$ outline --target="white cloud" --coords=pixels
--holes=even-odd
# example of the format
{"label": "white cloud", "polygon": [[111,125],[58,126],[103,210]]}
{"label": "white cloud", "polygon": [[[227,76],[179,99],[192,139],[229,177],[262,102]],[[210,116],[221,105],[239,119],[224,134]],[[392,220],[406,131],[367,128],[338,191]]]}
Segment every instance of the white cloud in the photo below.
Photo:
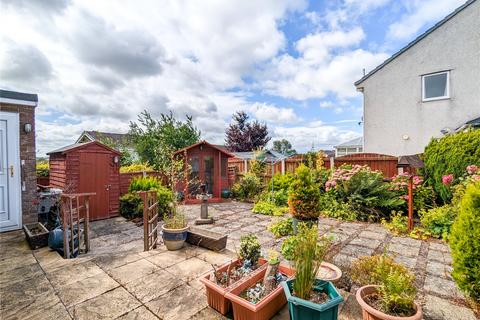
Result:
{"label": "white cloud", "polygon": [[283,108],[277,107],[273,105],[265,103],[260,103],[256,102],[250,107],[250,111],[254,114],[255,118],[261,121],[271,122],[276,124],[289,123],[293,125],[296,122],[300,120],[295,111],[291,108]]}
{"label": "white cloud", "polygon": [[465,2],[465,0],[445,0],[441,1],[435,0],[425,0],[421,1],[407,2],[407,13],[400,18],[398,22],[396,22],[389,26],[388,31],[388,36],[397,39],[405,40],[413,38],[418,31],[427,24],[431,24],[440,20]]}

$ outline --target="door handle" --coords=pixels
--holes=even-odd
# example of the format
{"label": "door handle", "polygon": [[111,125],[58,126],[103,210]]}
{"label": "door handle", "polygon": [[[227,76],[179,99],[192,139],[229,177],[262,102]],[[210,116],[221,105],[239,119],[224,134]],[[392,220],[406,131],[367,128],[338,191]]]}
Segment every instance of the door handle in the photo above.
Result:
{"label": "door handle", "polygon": [[13,177],[14,175],[14,166],[12,165],[10,165],[10,176]]}

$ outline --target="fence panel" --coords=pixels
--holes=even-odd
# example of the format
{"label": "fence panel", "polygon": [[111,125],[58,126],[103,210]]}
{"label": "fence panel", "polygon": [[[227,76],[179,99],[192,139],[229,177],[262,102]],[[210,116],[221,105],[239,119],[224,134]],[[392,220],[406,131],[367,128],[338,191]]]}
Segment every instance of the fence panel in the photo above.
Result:
{"label": "fence panel", "polygon": [[358,154],[354,154],[338,157],[334,159],[334,164],[336,168],[344,164],[353,165],[365,165],[369,166],[373,170],[377,170],[382,172],[385,178],[390,178],[397,174],[398,171],[397,166],[398,162],[398,158],[394,156],[381,154],[367,153],[360,153]]}

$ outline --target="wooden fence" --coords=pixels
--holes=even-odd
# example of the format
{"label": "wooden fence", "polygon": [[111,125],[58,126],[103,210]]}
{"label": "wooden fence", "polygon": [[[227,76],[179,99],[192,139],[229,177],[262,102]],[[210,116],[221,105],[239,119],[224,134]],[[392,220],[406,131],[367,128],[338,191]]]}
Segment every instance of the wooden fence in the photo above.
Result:
{"label": "wooden fence", "polygon": [[[398,162],[398,158],[394,156],[370,153],[359,153],[333,158],[324,157],[324,167],[330,170],[333,160],[333,166],[337,168],[344,164],[353,165],[367,165],[373,170],[377,170],[382,172],[385,178],[390,178],[397,174],[398,170],[397,166]],[[306,161],[302,155],[297,155],[295,156],[284,160],[283,165],[281,161],[274,163],[273,168],[273,174],[282,173],[282,164],[284,167],[284,173],[293,173],[298,166]],[[229,170],[235,171],[237,178],[236,176],[235,181],[250,169],[249,162],[242,159],[232,158],[228,161]],[[267,164],[265,179],[270,179],[272,175],[272,164]],[[248,170],[244,170],[246,166]]]}

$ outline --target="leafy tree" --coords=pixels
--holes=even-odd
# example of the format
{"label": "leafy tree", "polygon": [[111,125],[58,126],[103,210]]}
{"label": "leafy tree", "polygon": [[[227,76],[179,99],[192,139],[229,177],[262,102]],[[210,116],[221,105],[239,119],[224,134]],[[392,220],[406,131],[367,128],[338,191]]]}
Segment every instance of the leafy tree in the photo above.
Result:
{"label": "leafy tree", "polygon": [[296,154],[296,150],[292,149],[292,145],[291,144],[288,140],[284,139],[280,140],[273,141],[273,150],[281,153],[285,155],[292,155]]}
{"label": "leafy tree", "polygon": [[113,149],[117,150],[121,152],[120,163],[121,166],[128,166],[134,164],[135,157],[132,153],[132,148],[129,139],[125,141],[114,141],[111,137],[98,133],[98,140],[103,144]]}
{"label": "leafy tree", "polygon": [[192,117],[187,115],[185,121],[177,120],[171,111],[169,114],[161,114],[159,119],[153,119],[149,112],[145,110],[138,117],[138,122],[130,122],[130,133],[131,137],[141,161],[150,163],[156,170],[165,171],[172,159],[173,153],[177,150],[188,146],[198,142],[200,138],[200,131],[193,125]]}
{"label": "leafy tree", "polygon": [[268,135],[268,129],[266,125],[261,123],[256,120],[248,122],[249,116],[243,111],[239,111],[232,116],[233,121],[226,130],[226,137],[225,141],[228,149],[235,152],[250,151],[264,148],[271,138]]}

